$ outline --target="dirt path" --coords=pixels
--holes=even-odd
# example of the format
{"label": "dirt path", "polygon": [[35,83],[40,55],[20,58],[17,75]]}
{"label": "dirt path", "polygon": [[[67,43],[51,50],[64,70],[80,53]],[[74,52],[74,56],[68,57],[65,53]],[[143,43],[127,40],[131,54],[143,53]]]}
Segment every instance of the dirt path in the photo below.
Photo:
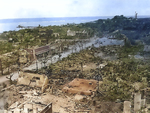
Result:
{"label": "dirt path", "polygon": [[8,79],[7,80],[6,76],[2,76],[1,78],[0,76],[0,83],[6,82]]}
{"label": "dirt path", "polygon": [[[0,78],[0,84],[5,82],[8,81],[10,80],[5,77],[8,77],[10,75],[6,75],[1,77]],[[13,75],[12,80],[14,80],[18,78],[19,74],[18,72],[14,72]]]}

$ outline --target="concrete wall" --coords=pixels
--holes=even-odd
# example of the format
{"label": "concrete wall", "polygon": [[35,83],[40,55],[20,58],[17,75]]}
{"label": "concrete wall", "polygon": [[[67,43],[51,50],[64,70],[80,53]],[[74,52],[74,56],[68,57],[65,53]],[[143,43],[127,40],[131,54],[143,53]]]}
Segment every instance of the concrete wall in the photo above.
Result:
{"label": "concrete wall", "polygon": [[[48,83],[48,79],[44,79],[47,78],[45,75],[41,75],[32,73],[29,73],[21,72],[18,79],[17,84],[29,85],[29,83],[31,87],[35,87],[33,86],[39,87],[43,87],[43,85],[44,83],[44,87],[45,89]],[[34,84],[32,82],[30,83],[31,80],[34,80],[35,81]]]}
{"label": "concrete wall", "polygon": [[67,36],[75,36],[76,34],[76,32],[74,31],[68,30],[67,32]]}
{"label": "concrete wall", "polygon": [[88,36],[88,34],[85,30],[83,31],[74,31],[68,30],[67,32],[67,36],[74,36],[79,35],[84,36]]}

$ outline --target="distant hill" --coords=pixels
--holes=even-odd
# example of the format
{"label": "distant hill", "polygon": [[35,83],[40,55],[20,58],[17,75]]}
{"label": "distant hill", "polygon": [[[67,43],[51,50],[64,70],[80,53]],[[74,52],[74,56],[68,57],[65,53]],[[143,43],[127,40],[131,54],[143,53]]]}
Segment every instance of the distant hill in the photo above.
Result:
{"label": "distant hill", "polygon": [[120,16],[115,16],[114,18],[110,19],[100,19],[94,22],[90,23],[85,23],[84,26],[91,27],[91,28],[96,30],[98,33],[103,32],[110,33],[114,31],[119,30],[121,34],[122,33],[125,34],[129,39],[131,42],[131,44],[135,44],[135,40],[142,40],[144,43],[149,44],[150,44],[150,18],[140,18],[136,19],[131,17],[125,17],[122,15]]}

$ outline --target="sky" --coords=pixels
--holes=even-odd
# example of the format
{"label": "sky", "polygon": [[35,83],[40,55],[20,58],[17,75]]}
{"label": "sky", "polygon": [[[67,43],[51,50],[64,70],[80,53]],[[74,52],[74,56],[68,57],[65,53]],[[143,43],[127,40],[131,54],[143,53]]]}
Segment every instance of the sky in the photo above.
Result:
{"label": "sky", "polygon": [[130,16],[135,15],[135,10],[138,14],[139,15],[150,15],[150,0],[0,0],[0,19],[20,18],[33,18],[52,17],[75,17],[94,16],[112,16],[119,15]]}

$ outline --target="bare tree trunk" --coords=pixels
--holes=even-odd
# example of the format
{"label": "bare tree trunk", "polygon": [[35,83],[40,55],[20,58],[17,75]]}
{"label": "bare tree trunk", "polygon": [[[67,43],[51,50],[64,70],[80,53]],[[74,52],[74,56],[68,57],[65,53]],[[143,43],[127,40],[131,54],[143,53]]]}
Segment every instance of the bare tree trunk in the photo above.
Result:
{"label": "bare tree trunk", "polygon": [[0,58],[0,67],[1,73],[3,76],[3,71],[2,62]]}
{"label": "bare tree trunk", "polygon": [[59,53],[58,57],[59,55],[59,62],[62,55]]}
{"label": "bare tree trunk", "polygon": [[51,57],[51,65],[52,63],[52,55]]}
{"label": "bare tree trunk", "polygon": [[42,60],[41,62],[41,69],[42,67]]}
{"label": "bare tree trunk", "polygon": [[72,52],[73,54],[73,49],[74,49],[72,46]]}
{"label": "bare tree trunk", "polygon": [[36,69],[38,72],[38,63],[36,59]]}
{"label": "bare tree trunk", "polygon": [[81,72],[83,72],[83,62],[79,63],[81,64]]}

